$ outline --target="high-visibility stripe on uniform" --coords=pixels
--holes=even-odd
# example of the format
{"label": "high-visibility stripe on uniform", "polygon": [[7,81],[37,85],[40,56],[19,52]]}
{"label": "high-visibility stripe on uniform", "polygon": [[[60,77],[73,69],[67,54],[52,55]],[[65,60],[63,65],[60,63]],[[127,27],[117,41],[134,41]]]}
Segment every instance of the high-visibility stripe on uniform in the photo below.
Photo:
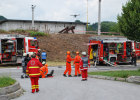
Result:
{"label": "high-visibility stripe on uniform", "polygon": [[36,74],[29,74],[29,76],[41,75],[40,74],[40,73]]}
{"label": "high-visibility stripe on uniform", "polygon": [[27,69],[26,72],[29,72]]}
{"label": "high-visibility stripe on uniform", "polygon": [[35,89],[36,87],[36,85],[32,85],[32,89]]}
{"label": "high-visibility stripe on uniform", "polygon": [[87,78],[83,78],[81,79],[85,79]]}
{"label": "high-visibility stripe on uniform", "polygon": [[33,67],[29,67],[29,69],[32,68],[41,68],[38,66],[31,66]]}
{"label": "high-visibility stripe on uniform", "polygon": [[35,88],[39,88],[39,85],[35,85]]}

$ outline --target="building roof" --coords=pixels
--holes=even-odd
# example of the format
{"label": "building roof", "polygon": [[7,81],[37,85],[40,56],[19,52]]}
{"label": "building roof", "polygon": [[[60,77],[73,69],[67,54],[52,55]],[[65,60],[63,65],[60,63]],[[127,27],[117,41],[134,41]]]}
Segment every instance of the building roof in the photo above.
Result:
{"label": "building roof", "polygon": [[[73,22],[59,21],[48,21],[38,20],[33,21],[36,23],[54,23],[58,24],[56,23],[69,24],[79,24],[86,25],[86,23],[84,22]],[[24,20],[12,19],[8,19],[2,16],[0,16],[0,24],[6,22],[32,22],[32,20]],[[1,19],[2,19],[2,20],[1,21]]]}

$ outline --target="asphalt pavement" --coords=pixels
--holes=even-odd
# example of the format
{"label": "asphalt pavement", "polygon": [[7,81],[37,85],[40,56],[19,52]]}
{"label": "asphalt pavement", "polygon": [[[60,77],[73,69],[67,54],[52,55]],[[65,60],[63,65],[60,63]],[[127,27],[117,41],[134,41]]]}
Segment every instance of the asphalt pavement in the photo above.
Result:
{"label": "asphalt pavement", "polygon": [[[54,70],[54,77],[52,78],[46,78],[44,79],[40,78],[39,80],[40,92],[38,93],[32,94],[31,91],[31,85],[30,80],[29,78],[23,79],[20,78],[20,77],[22,70],[21,68],[1,68],[0,71],[0,75],[7,75],[12,77],[16,79],[20,84],[25,91],[23,95],[13,100],[139,100],[140,96],[139,89],[140,91],[140,85],[135,84],[131,83],[121,82],[117,81],[105,80],[100,79],[88,78],[88,81],[81,81],[82,78],[80,77],[64,77],[62,76],[65,69],[65,67],[61,66],[63,67],[49,67],[49,72],[52,70]],[[96,68],[92,66],[93,67],[89,68],[89,71],[96,71],[115,70],[134,70],[140,68],[138,67],[137,67],[125,65],[126,66],[116,67],[100,66],[96,67]],[[74,68],[72,68],[72,75],[74,75]]]}

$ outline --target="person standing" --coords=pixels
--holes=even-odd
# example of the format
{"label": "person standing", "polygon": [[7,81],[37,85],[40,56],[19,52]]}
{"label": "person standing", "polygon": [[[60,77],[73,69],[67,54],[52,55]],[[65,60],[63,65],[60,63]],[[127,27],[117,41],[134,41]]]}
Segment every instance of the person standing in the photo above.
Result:
{"label": "person standing", "polygon": [[132,65],[137,66],[136,59],[136,55],[135,50],[133,50],[132,55],[132,60],[131,61]]}
{"label": "person standing", "polygon": [[42,62],[45,62],[46,63],[47,54],[44,49],[43,52],[41,54]]}
{"label": "person standing", "polygon": [[80,61],[80,67],[82,74],[82,80],[80,81],[86,81],[88,76],[87,74],[89,73],[87,73],[88,69],[88,65],[90,68],[90,62],[87,56],[86,57],[86,52],[82,52],[82,57]]}
{"label": "person standing", "polygon": [[80,61],[81,57],[79,56],[79,52],[76,52],[76,55],[74,60],[75,68],[75,77],[77,77],[77,72],[79,77],[80,75],[81,77],[80,66]]}
{"label": "person standing", "polygon": [[96,67],[98,55],[98,49],[93,51],[93,56],[94,66]]}
{"label": "person standing", "polygon": [[32,93],[36,92],[34,91],[39,92],[39,86],[38,82],[40,74],[40,68],[43,66],[39,60],[35,58],[36,56],[34,52],[32,55],[32,59],[28,62],[26,72],[26,74],[28,74],[30,78],[31,82],[32,89]]}
{"label": "person standing", "polygon": [[22,67],[22,69],[23,75],[22,73],[21,78],[24,78],[26,75],[26,69],[25,58],[27,54],[25,53],[24,52],[22,59],[22,65],[21,63]]}
{"label": "person standing", "polygon": [[66,70],[64,72],[63,76],[66,77],[67,77],[66,74],[68,71],[68,76],[71,77],[72,77],[71,74],[71,61],[75,59],[72,59],[70,55],[70,51],[67,51],[66,66]]}

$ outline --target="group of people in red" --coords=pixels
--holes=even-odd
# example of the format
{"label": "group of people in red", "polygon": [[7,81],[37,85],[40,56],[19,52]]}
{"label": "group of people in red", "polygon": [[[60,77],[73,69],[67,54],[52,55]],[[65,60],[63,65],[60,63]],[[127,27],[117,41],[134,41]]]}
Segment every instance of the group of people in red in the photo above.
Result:
{"label": "group of people in red", "polygon": [[[48,76],[50,75],[46,73],[48,73],[48,64],[47,66],[46,62],[42,62],[42,64],[39,60],[39,59],[36,58],[36,54],[34,53],[30,56],[32,57],[30,61],[28,62],[26,70],[26,74],[30,77],[31,83],[32,93],[39,92],[39,86],[38,81],[40,76],[42,76],[42,78],[45,78],[47,74]],[[81,76],[82,73],[82,81],[86,81],[87,79],[87,75],[88,65],[90,68],[90,63],[88,58],[86,54],[86,52],[82,52],[82,57],[79,56],[79,52],[76,52],[76,56],[73,60],[73,58],[71,58],[70,53],[70,51],[67,51],[66,65],[66,69],[63,75],[66,77],[67,77],[66,74],[68,71],[68,76],[71,77],[72,77],[71,74],[71,61],[75,60],[74,61],[75,67],[75,76],[74,74],[75,78],[77,76]],[[52,74],[51,72],[50,77]]]}
{"label": "group of people in red", "polygon": [[[66,70],[64,72],[63,76],[66,77],[67,77],[66,73],[67,74],[68,73],[68,77],[72,77],[71,72],[72,71],[71,68],[71,61],[74,61],[75,69],[75,76],[74,74],[75,77],[80,76],[81,76],[82,73],[82,81],[86,81],[88,76],[87,74],[88,68],[89,66],[90,68],[90,63],[88,58],[86,52],[82,52],[82,57],[80,57],[79,52],[76,52],[76,55],[74,59],[72,57],[71,59],[70,52],[71,51],[67,51],[66,64]],[[77,74],[78,72],[78,76]]]}

